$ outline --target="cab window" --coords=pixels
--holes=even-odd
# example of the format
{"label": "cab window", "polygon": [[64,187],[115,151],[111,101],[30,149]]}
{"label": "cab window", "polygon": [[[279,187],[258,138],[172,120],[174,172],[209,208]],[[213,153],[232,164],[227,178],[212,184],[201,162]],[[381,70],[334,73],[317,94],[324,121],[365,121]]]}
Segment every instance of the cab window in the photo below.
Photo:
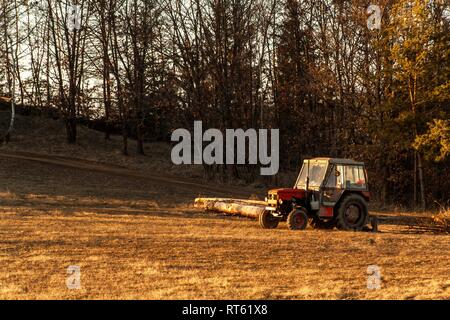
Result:
{"label": "cab window", "polygon": [[320,187],[322,184],[326,174],[328,165],[326,162],[311,162],[312,163],[305,162],[302,169],[300,176],[297,182],[297,188],[305,188],[307,179],[309,176],[309,187]]}
{"label": "cab window", "polygon": [[331,170],[326,186],[328,188],[342,188],[343,169],[343,165],[334,165],[331,169]]}
{"label": "cab window", "polygon": [[346,166],[345,171],[345,176],[344,180],[346,184],[346,188],[353,189],[366,189],[367,187],[364,168],[363,166]]}

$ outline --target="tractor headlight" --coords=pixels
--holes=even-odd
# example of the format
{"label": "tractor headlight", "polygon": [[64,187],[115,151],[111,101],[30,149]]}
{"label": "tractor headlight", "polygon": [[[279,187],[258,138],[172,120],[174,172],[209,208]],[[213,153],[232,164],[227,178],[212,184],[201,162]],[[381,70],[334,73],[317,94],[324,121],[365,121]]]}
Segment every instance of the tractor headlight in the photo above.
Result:
{"label": "tractor headlight", "polygon": [[282,205],[283,204],[283,200],[279,200],[279,204]]}
{"label": "tractor headlight", "polygon": [[265,198],[265,202],[268,202],[268,198],[266,196]]}

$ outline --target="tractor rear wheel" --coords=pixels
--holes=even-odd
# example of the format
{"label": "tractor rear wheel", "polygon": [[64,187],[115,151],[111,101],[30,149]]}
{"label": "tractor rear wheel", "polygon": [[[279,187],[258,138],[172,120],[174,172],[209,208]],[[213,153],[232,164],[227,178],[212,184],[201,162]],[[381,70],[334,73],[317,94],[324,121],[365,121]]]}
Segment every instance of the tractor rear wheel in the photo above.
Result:
{"label": "tractor rear wheel", "polygon": [[367,204],[364,198],[357,194],[351,194],[343,199],[337,211],[337,225],[338,229],[342,230],[346,230],[361,231],[367,223],[368,219],[368,211]]}
{"label": "tractor rear wheel", "polygon": [[259,216],[259,222],[260,226],[264,229],[275,229],[278,227],[280,220],[279,218],[274,217],[270,211],[263,211]]}
{"label": "tractor rear wheel", "polygon": [[295,209],[288,215],[287,222],[288,228],[291,230],[305,230],[308,224],[308,219],[307,212],[303,209]]}

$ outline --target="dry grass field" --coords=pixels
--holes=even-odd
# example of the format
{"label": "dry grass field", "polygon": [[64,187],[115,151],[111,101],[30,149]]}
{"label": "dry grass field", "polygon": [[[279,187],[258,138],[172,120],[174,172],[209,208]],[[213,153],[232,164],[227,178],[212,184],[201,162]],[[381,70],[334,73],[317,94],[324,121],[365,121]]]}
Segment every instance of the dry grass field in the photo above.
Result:
{"label": "dry grass field", "polygon": [[[223,194],[218,194],[214,186],[191,183],[187,180],[165,180],[148,175],[139,178],[110,167],[92,166],[88,163],[47,158],[28,160],[24,157],[8,157],[3,154],[0,159],[0,298],[7,299],[450,299],[450,235],[415,234],[402,227],[382,226],[379,234],[309,230],[302,232],[291,232],[284,227],[271,231],[261,230],[255,221],[198,212],[188,205],[197,195],[232,195],[250,193],[247,189],[240,190],[225,188]],[[379,265],[382,273],[382,286],[380,290],[367,290],[368,265]],[[69,290],[66,285],[67,268],[73,265],[81,267],[81,290]]]}

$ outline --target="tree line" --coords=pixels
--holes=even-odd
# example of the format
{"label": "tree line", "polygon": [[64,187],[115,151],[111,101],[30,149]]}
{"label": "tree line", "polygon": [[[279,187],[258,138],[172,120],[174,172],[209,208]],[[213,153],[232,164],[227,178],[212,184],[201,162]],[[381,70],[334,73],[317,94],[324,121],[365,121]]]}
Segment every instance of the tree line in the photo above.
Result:
{"label": "tree line", "polygon": [[[368,0],[80,0],[10,1],[2,0],[0,15],[0,95],[14,98],[16,103],[39,109],[56,109],[65,123],[68,143],[76,143],[79,119],[94,119],[103,123],[106,141],[113,132],[123,137],[123,154],[129,154],[128,139],[137,139],[137,153],[145,154],[144,142],[154,140],[169,141],[171,133],[176,127],[191,128],[195,120],[200,120],[209,128],[280,128],[281,169],[286,171],[298,169],[304,158],[322,156],[354,158],[368,163],[373,193],[382,204],[397,203],[424,208],[438,202],[442,204],[449,200],[450,106],[450,9],[448,0],[376,0],[381,9],[380,28],[369,28]],[[253,166],[204,166],[207,177],[232,177],[253,181],[258,177]]]}

